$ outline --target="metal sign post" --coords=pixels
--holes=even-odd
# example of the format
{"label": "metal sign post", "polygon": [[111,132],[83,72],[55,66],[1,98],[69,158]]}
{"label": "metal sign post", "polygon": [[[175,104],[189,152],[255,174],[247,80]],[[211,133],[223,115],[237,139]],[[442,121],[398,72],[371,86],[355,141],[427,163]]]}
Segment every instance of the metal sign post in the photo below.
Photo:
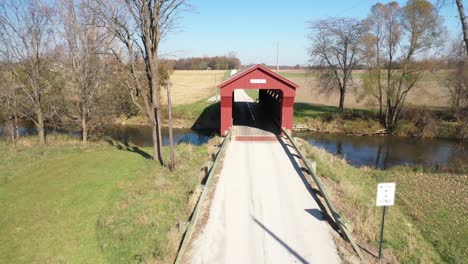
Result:
{"label": "metal sign post", "polygon": [[383,206],[383,210],[381,226],[380,238],[379,251],[378,258],[380,261],[381,257],[383,240],[384,230],[385,217],[386,211],[386,207],[394,205],[394,201],[396,184],[394,183],[379,183],[377,187],[377,191],[376,206]]}

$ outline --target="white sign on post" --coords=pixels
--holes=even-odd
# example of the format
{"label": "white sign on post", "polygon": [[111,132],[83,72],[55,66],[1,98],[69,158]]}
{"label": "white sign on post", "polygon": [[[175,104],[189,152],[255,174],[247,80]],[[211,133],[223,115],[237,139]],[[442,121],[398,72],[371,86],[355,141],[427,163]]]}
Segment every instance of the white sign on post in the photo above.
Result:
{"label": "white sign on post", "polygon": [[390,206],[394,205],[394,201],[396,184],[394,183],[379,183],[377,187],[377,193],[376,206]]}

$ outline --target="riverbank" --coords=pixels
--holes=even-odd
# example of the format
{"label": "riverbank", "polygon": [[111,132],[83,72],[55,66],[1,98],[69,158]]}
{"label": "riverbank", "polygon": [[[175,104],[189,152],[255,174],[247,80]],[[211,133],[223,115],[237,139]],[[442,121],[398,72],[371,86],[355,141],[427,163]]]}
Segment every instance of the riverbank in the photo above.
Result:
{"label": "riverbank", "polygon": [[[390,134],[380,122],[377,114],[374,110],[368,109],[356,109],[346,108],[343,114],[338,114],[338,107],[303,103],[296,103],[294,106],[294,116],[295,126],[298,130],[325,133],[329,133],[353,135],[385,135]],[[404,111],[397,129],[391,135],[399,136],[431,138],[456,139],[465,139],[468,135],[468,130],[456,121],[448,109],[442,109],[410,108]]]}
{"label": "riverbank", "polygon": [[[49,135],[47,147],[38,146],[36,137],[23,137],[16,148],[0,141],[0,206],[3,210],[0,219],[0,262],[7,263],[27,262],[119,263],[140,262],[155,262],[172,263],[183,231],[179,224],[187,220],[191,210],[192,195],[202,180],[203,174],[200,170],[209,159],[209,145],[198,146],[180,144],[175,147],[177,164],[176,170],[172,172],[149,159],[151,149],[125,145],[119,142],[113,142],[114,146],[104,142],[90,142],[87,147],[82,147],[79,141],[73,137]],[[163,152],[167,156],[167,148]]]}
{"label": "riverbank", "polygon": [[468,253],[466,249],[468,231],[466,219],[468,199],[466,194],[468,190],[468,176],[443,173],[428,173],[401,167],[396,167],[385,171],[368,168],[356,168],[349,165],[342,159],[332,155],[323,150],[308,145],[305,141],[301,141],[308,157],[317,162],[317,170],[331,194],[333,200],[343,218],[349,221],[349,226],[361,246],[375,255],[378,251],[379,231],[381,215],[381,208],[375,207],[375,197],[377,182],[396,182],[397,189],[396,205],[389,208],[386,220],[384,247],[384,254],[388,262],[392,263],[392,259],[402,263],[463,263],[468,257]]}
{"label": "riverbank", "polygon": [[[220,117],[220,108],[219,103],[208,102],[206,99],[193,103],[173,106],[172,110],[173,128],[208,129],[217,130],[220,126],[219,115]],[[138,115],[129,118],[127,117],[120,117],[115,120],[115,124],[128,125],[136,125],[140,126],[149,125],[148,121],[144,115]],[[163,126],[168,126],[168,122],[167,118],[168,114],[167,107],[163,107],[161,113],[163,121]]]}
{"label": "riverbank", "polygon": [[[388,135],[389,133],[379,121],[376,111],[368,109],[355,109],[347,108],[343,114],[338,114],[338,107],[304,103],[295,103],[294,108],[294,122],[296,131],[310,131],[322,133],[326,133],[367,136],[368,135]],[[453,139],[458,140],[468,138],[468,127],[464,127],[453,118],[449,110],[445,109],[436,109],[430,110],[422,108],[415,108],[406,111],[398,127],[391,135],[411,137]],[[211,103],[206,100],[202,100],[194,103],[174,106],[172,110],[173,114],[173,128],[205,129],[218,130],[220,126],[220,108],[219,103]],[[116,124],[133,125],[148,125],[146,118],[140,115],[129,118],[123,117],[116,120]],[[259,94],[256,90],[247,90],[247,92],[253,99]],[[163,117],[167,116],[167,109],[163,107],[162,112]],[[164,118],[163,126],[167,126],[167,118]]]}

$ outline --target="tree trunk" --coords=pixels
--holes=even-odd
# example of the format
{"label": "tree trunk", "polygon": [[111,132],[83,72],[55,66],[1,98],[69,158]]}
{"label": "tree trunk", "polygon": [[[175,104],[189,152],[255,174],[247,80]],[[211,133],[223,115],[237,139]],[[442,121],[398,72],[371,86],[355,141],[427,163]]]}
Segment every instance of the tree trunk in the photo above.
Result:
{"label": "tree trunk", "polygon": [[19,135],[18,121],[18,117],[16,113],[14,115],[14,123],[15,139],[18,140],[19,140],[20,134]]}
{"label": "tree trunk", "polygon": [[390,119],[391,121],[391,114],[392,110],[391,107],[391,103],[388,93],[387,95],[387,101],[385,117],[385,127],[390,131],[392,131],[391,124]]}
{"label": "tree trunk", "polygon": [[167,86],[167,90],[168,110],[168,120],[169,138],[170,156],[170,160],[169,167],[172,172],[175,168],[175,160],[173,143],[173,139],[172,122],[171,102],[171,86],[170,82]]}
{"label": "tree trunk", "polygon": [[340,89],[340,93],[339,108],[339,113],[343,113],[344,111],[344,105],[345,93],[345,89]]}
{"label": "tree trunk", "polygon": [[83,113],[82,119],[81,117],[82,134],[82,143],[83,145],[87,145],[88,131],[87,124],[87,120],[85,115]]}
{"label": "tree trunk", "polygon": [[162,152],[163,143],[162,142],[161,120],[160,115],[160,108],[156,106],[155,110],[156,130],[156,142],[154,142],[152,143],[156,143],[157,149],[157,157],[160,163],[160,164],[164,166],[164,162]]}
{"label": "tree trunk", "polygon": [[380,52],[380,48],[378,44],[377,45],[377,64],[378,78],[378,82],[379,100],[379,117],[382,122],[383,119],[383,103],[382,92],[381,75],[381,71]]}
{"label": "tree trunk", "polygon": [[13,119],[11,116],[8,120],[8,126],[7,131],[8,129],[9,140],[11,144],[16,144],[15,137],[14,124]]}
{"label": "tree trunk", "polygon": [[152,135],[153,151],[153,160],[157,160],[159,155],[159,147],[157,141],[158,143],[158,131],[155,119],[153,119],[152,131]]}
{"label": "tree trunk", "polygon": [[38,133],[40,144],[45,145],[46,143],[46,136],[45,131],[44,120],[42,111],[39,106],[38,108],[36,105],[36,115],[37,121],[36,125],[38,130]]}
{"label": "tree trunk", "polygon": [[461,0],[456,0],[456,2],[459,12],[459,16],[461,21],[463,34],[465,45],[466,51],[468,56],[468,23],[467,18],[465,13],[463,4]]}

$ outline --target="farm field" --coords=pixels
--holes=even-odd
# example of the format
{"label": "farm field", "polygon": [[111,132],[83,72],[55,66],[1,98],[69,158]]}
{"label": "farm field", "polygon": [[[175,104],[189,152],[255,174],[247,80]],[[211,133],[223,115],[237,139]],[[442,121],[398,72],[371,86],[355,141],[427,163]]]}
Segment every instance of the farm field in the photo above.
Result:
{"label": "farm field", "polygon": [[[172,88],[172,98],[174,106],[194,103],[208,98],[216,94],[216,86],[224,80],[228,71],[214,71],[216,70],[205,71],[197,70],[189,71],[176,70],[171,76]],[[427,72],[423,78],[409,94],[407,100],[407,105],[434,107],[445,107],[449,106],[449,97],[448,90],[444,87],[443,82],[446,75],[446,71],[437,71],[435,72]],[[330,94],[320,91],[318,77],[318,73],[305,70],[280,70],[280,74],[285,77],[300,85],[300,87],[297,91],[296,102],[317,104],[331,106],[336,106],[338,102],[338,93],[334,92]],[[376,101],[372,98],[368,97],[364,97],[362,89],[353,87],[349,89],[345,101],[345,107],[352,108],[373,108],[377,107]],[[361,81],[361,76],[366,72],[362,70],[357,70],[353,75],[357,87]],[[162,93],[164,105],[167,102],[165,89]]]}
{"label": "farm field", "polygon": [[[443,82],[446,75],[446,71],[438,71],[434,72],[427,72],[408,95],[407,100],[407,105],[434,107],[445,107],[449,106],[449,95],[448,90],[444,87]],[[328,93],[321,91],[317,72],[309,72],[305,70],[284,70],[279,73],[301,86],[297,91],[296,102],[317,104],[334,106],[338,104],[339,92]],[[352,108],[374,108],[378,106],[374,98],[363,96],[363,92],[361,88],[351,87],[346,95],[345,102],[345,107]],[[362,70],[354,71],[353,77],[357,87],[359,86],[362,76],[366,72]]]}
{"label": "farm field", "polygon": [[[334,120],[335,113],[337,113],[338,93],[327,94],[322,92],[319,87],[318,73],[304,70],[283,70],[279,73],[300,85],[295,99],[295,121],[315,130],[325,132],[356,134],[370,134],[383,129],[376,116],[377,102],[371,96],[364,96],[362,90],[354,87],[349,89],[345,101],[346,116],[338,120]],[[181,128],[199,128],[214,129],[218,128],[219,106],[208,99],[214,96],[218,93],[216,86],[227,78],[229,71],[175,71],[171,77],[173,83],[172,98],[174,105],[173,110],[174,126]],[[430,111],[435,115],[446,116],[450,114],[445,110],[449,105],[449,94],[442,81],[446,77],[447,71],[438,71],[436,72],[428,72],[409,94],[405,105],[409,108],[413,106],[418,107],[412,110],[419,112]],[[396,135],[450,138],[456,138],[460,137],[458,124],[445,119],[432,123],[432,128],[424,129],[413,126],[415,115],[402,121],[402,126],[396,131]],[[129,119],[118,120],[119,123],[136,124],[146,124],[146,119],[141,116],[137,116]],[[364,71],[355,71],[354,83],[360,83]],[[258,90],[246,90],[247,94],[254,99],[258,97]],[[165,96],[163,102],[163,115],[167,116],[164,106]],[[165,89],[161,95],[166,95]]]}
{"label": "farm field", "polygon": [[[173,105],[180,105],[193,103],[213,96],[216,92],[215,87],[225,79],[225,75],[227,71],[221,70],[211,70],[207,71],[195,70],[192,71],[188,70],[178,70],[173,72],[170,79],[173,85],[171,90],[172,94],[172,101]],[[162,95],[163,104],[166,104],[167,100],[167,91],[163,88]]]}

